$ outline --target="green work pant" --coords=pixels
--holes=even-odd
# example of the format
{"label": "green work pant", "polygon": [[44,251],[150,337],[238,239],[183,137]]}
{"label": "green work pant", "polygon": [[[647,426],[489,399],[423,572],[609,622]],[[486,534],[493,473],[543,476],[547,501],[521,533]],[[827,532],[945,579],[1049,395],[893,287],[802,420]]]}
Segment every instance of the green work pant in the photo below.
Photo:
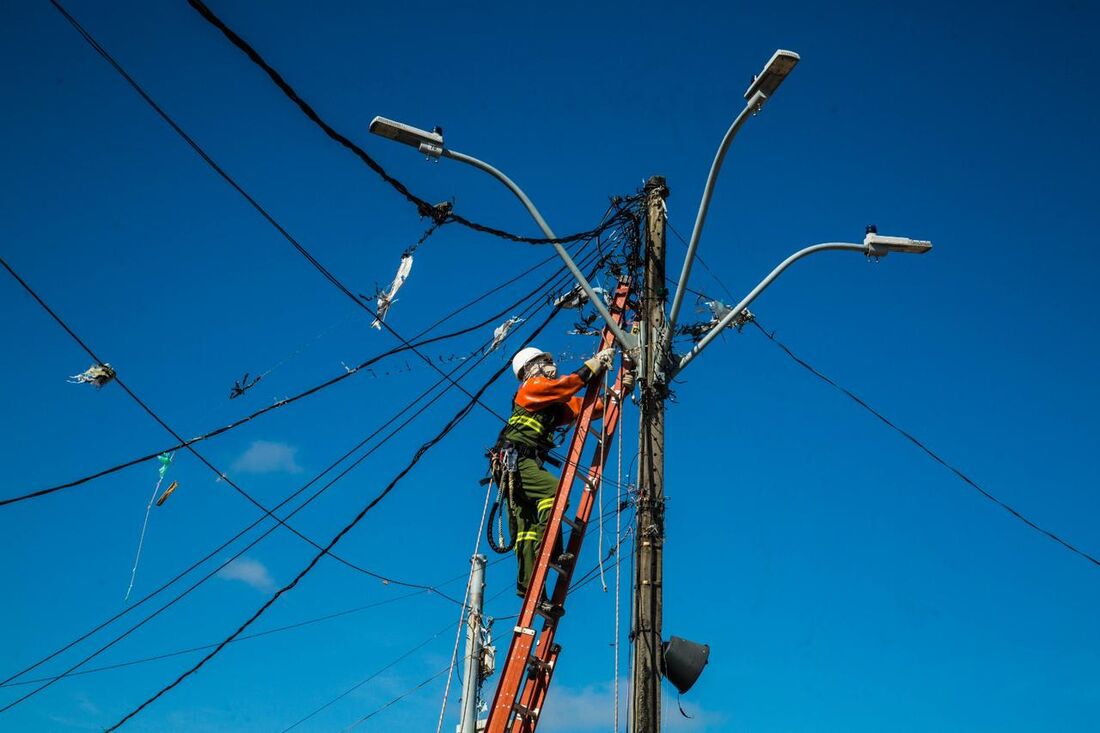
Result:
{"label": "green work pant", "polygon": [[[525,596],[538,556],[546,526],[553,507],[559,480],[534,459],[521,458],[518,463],[520,486],[513,492],[512,515],[514,522],[515,552],[518,564],[517,593],[520,597]],[[561,553],[561,537],[559,532],[555,545],[555,556]]]}

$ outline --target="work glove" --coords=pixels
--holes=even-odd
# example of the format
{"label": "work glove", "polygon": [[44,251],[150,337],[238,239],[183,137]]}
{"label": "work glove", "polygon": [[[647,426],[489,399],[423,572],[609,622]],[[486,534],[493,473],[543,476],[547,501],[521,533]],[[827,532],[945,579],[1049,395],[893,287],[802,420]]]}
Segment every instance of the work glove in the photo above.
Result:
{"label": "work glove", "polygon": [[623,374],[621,383],[622,393],[624,396],[632,393],[635,385],[635,375],[633,371],[628,371]]}
{"label": "work glove", "polygon": [[611,367],[614,355],[614,348],[609,348],[601,351],[585,362],[584,364],[594,376]]}
{"label": "work glove", "polygon": [[622,363],[623,374],[621,384],[623,396],[631,394],[635,385],[636,373],[636,363],[624,352]]}

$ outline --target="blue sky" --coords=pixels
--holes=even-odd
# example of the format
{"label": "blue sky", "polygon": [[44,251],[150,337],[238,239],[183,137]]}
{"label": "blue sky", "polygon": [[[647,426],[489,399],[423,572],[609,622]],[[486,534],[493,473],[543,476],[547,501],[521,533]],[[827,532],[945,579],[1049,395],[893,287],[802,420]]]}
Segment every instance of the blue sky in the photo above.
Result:
{"label": "blue sky", "polygon": [[[1009,504],[1088,551],[1097,550],[1096,256],[1088,237],[1098,229],[1094,11],[1087,3],[923,5],[781,3],[500,5],[496,6],[226,3],[212,5],[333,123],[427,200],[454,198],[461,214],[514,231],[537,234],[524,212],[489,178],[446,161],[435,165],[365,132],[376,113],[446,130],[448,144],[497,164],[524,187],[559,233],[592,227],[612,195],[633,193],[650,174],[667,176],[671,224],[687,237],[710,161],[750,78],[777,47],[798,50],[803,60],[761,115],[745,125],[726,161],[700,250],[713,271],[739,296],[791,251],[810,242],[859,239],[865,225],[935,241],[933,254],[870,263],[853,254],[822,254],[794,267],[753,308],[761,323],[807,360],[865,398]],[[665,631],[711,644],[711,665],[683,703],[697,718],[681,719],[670,694],[668,729],[699,731],[1090,731],[1100,713],[1098,569],[1015,521],[749,329],[721,340],[684,375],[668,413]],[[192,436],[322,380],[396,343],[337,293],[153,114],[47,3],[6,6],[2,34],[4,256],[176,431]],[[321,135],[252,65],[183,3],[73,3],[68,7],[190,133],[324,263],[358,292],[386,283],[425,222],[356,159]],[[386,585],[327,560],[251,628],[257,632],[382,601],[389,604],[233,645],[129,724],[130,731],[279,731],[419,643],[425,646],[295,730],[339,730],[435,674],[451,657],[455,605]],[[155,469],[150,463],[50,497],[0,509],[4,678],[119,611]],[[0,403],[5,497],[54,484],[165,446],[171,439],[119,391],[65,384],[90,361],[6,274],[0,289],[7,386]],[[481,452],[497,431],[491,415],[476,411],[337,547],[342,556],[390,577],[437,584],[459,596],[481,511]],[[202,446],[202,453],[261,501],[274,505],[364,436],[436,377],[403,356]],[[309,545],[279,529],[235,565],[92,662],[110,664],[220,641],[311,557]],[[424,245],[388,322],[405,335],[542,258],[544,251],[446,226]],[[181,487],[152,517],[134,593],[148,592],[256,518],[258,510],[183,453],[170,471]],[[564,651],[542,731],[610,729],[614,597],[594,582],[573,597],[560,636]],[[197,659],[187,655],[64,680],[0,716],[3,730],[97,731],[137,705]],[[330,538],[463,402],[451,392],[294,521],[317,540]],[[442,677],[361,725],[360,730],[431,729],[440,712]],[[490,613],[513,614],[511,559],[489,568]],[[546,268],[455,320],[461,326],[489,317],[550,274]],[[539,343],[575,353],[592,348],[561,319]],[[28,676],[56,674],[113,637],[100,634]],[[288,358],[242,399],[225,399],[234,380]],[[433,356],[470,353],[491,330],[441,345]],[[507,356],[494,354],[466,383],[478,386]],[[505,411],[513,385],[504,379],[486,397]],[[626,414],[624,465],[632,458],[636,413]],[[691,284],[719,296],[722,288],[699,267]],[[590,539],[580,566],[596,562]],[[446,726],[457,717],[455,684]],[[672,272],[682,252],[670,239]],[[8,687],[3,702],[30,688]]]}

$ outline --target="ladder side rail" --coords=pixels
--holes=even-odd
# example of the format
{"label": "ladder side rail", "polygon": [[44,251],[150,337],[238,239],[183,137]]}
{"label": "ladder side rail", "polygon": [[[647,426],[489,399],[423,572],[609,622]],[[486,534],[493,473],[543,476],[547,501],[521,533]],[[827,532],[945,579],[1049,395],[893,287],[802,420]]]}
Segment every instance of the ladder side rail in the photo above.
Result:
{"label": "ladder side rail", "polygon": [[[505,664],[490,710],[486,733],[503,733],[507,729],[531,651],[536,642],[533,622],[537,605],[541,599],[549,568],[549,561],[555,542],[551,540],[543,543],[512,638]],[[561,531],[562,517],[583,456],[584,446],[589,430],[599,388],[599,384],[590,384],[586,391],[559,484],[555,503],[544,533],[544,538],[554,538]],[[612,305],[612,311],[618,321],[622,323],[630,290],[629,282],[621,281],[616,290]],[[610,348],[614,341],[614,334],[606,327],[602,330],[600,350]]]}

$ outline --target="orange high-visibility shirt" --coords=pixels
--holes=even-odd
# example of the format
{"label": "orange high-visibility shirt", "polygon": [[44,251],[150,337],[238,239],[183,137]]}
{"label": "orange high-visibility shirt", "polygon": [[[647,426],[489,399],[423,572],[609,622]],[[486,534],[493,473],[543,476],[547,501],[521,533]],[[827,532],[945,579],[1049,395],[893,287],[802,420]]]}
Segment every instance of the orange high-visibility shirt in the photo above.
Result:
{"label": "orange high-visibility shirt", "polygon": [[[571,373],[559,378],[551,379],[541,376],[531,377],[521,385],[514,399],[515,404],[534,413],[555,405],[565,406],[564,414],[556,421],[559,426],[572,422],[579,416],[583,402],[583,397],[575,395],[587,384],[578,373]],[[593,415],[594,419],[602,416],[604,409],[602,400],[597,399]]]}

